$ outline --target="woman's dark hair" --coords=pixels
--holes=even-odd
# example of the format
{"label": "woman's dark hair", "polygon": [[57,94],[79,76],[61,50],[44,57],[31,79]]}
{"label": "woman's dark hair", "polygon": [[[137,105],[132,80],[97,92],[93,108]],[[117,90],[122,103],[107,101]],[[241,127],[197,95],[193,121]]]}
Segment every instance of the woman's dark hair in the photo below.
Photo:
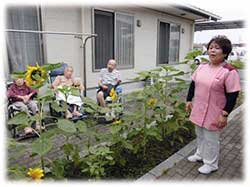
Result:
{"label": "woman's dark hair", "polygon": [[212,38],[209,42],[207,46],[207,50],[208,50],[212,42],[214,42],[219,45],[223,52],[223,54],[227,54],[226,55],[224,59],[227,59],[232,50],[232,45],[230,40],[225,36],[218,35],[220,36],[216,36]]}

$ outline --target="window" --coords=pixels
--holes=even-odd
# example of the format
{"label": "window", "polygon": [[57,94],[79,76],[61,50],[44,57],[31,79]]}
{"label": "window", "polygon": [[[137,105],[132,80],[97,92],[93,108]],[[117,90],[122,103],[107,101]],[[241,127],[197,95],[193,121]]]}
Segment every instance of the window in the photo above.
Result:
{"label": "window", "polygon": [[[39,34],[29,33],[22,33],[8,32],[6,36],[7,49],[8,55],[8,60],[10,71],[10,73],[17,71],[24,71],[27,65],[35,65],[36,63],[40,64],[43,62],[42,57],[41,41],[41,37]],[[7,29],[26,30],[40,30],[39,19],[39,12],[37,7],[28,6],[30,7],[11,7],[7,8],[6,25]]]}
{"label": "window", "polygon": [[97,35],[98,35],[95,39],[95,69],[100,69],[106,67],[106,64],[109,59],[114,58],[114,14],[110,12],[95,10],[94,15],[94,30]]}
{"label": "window", "polygon": [[119,68],[129,68],[133,67],[134,61],[134,17],[130,15],[119,13],[110,12],[99,10],[94,9],[94,32],[98,35],[95,39],[94,46],[94,70],[99,70],[106,67],[107,61],[112,58],[116,59],[118,69]]}
{"label": "window", "polygon": [[180,45],[179,47],[180,37],[180,25],[172,24],[170,24],[170,43],[169,47],[170,45],[169,54],[169,59],[170,63],[177,63],[179,60],[179,49]]}
{"label": "window", "polygon": [[160,22],[159,35],[159,46],[158,50],[159,54],[158,57],[159,55],[158,63],[161,64],[168,64],[169,62],[169,46],[170,30],[170,24],[166,23]]}
{"label": "window", "polygon": [[159,21],[158,34],[158,51],[157,49],[158,54],[158,58],[157,60],[158,64],[173,64],[178,62],[179,60],[179,55],[180,31],[180,25],[175,24],[171,23],[167,23]]}
{"label": "window", "polygon": [[115,50],[117,65],[118,63],[118,67],[123,68],[133,67],[134,51],[134,20],[133,16],[117,13],[116,16],[116,43],[115,47],[116,51]]}

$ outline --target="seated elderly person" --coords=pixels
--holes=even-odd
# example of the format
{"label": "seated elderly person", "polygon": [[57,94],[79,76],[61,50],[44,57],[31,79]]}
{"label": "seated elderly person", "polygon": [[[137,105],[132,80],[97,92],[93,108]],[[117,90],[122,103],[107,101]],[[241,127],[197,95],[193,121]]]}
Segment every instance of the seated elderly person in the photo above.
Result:
{"label": "seated elderly person", "polygon": [[12,85],[8,88],[7,93],[7,97],[14,103],[12,103],[15,107],[21,111],[25,112],[30,116],[29,110],[31,110],[34,115],[38,112],[37,102],[31,99],[33,95],[37,93],[35,90],[27,86],[23,78],[17,78]]}
{"label": "seated elderly person", "polygon": [[[73,79],[73,67],[71,66],[67,66],[64,71],[64,75],[62,76],[57,76],[53,83],[52,82],[52,87],[56,90],[57,88],[61,88],[64,86],[66,86],[75,87],[79,89],[79,93],[82,92],[83,92],[84,88],[80,81],[80,79]],[[77,96],[69,95],[67,99],[67,103],[69,104],[69,108],[65,114],[66,118],[71,118],[74,116],[81,116],[82,114],[78,111],[79,107],[83,104],[80,96]],[[66,101],[66,99],[64,94],[60,92],[57,92],[56,95],[56,99],[60,101]]]}
{"label": "seated elderly person", "polygon": [[105,100],[108,95],[109,97],[110,92],[112,88],[116,88],[121,82],[120,74],[118,70],[116,70],[116,62],[114,59],[110,59],[107,64],[107,68],[105,68],[101,69],[99,81],[98,82],[99,88],[97,92],[97,99],[99,104],[103,107],[105,107]]}
{"label": "seated elderly person", "polygon": [[[30,115],[30,113],[29,111],[30,109],[33,115],[38,115],[38,109],[37,102],[33,100],[32,101],[32,96],[37,93],[37,91],[27,86],[23,78],[19,78],[15,79],[13,84],[8,88],[7,92],[7,96],[11,101],[13,106],[17,109],[21,111],[26,113],[29,117]],[[38,124],[38,120],[36,123],[36,129],[37,131],[40,127]],[[25,128],[25,133],[27,130],[27,133],[30,132],[30,128]]]}

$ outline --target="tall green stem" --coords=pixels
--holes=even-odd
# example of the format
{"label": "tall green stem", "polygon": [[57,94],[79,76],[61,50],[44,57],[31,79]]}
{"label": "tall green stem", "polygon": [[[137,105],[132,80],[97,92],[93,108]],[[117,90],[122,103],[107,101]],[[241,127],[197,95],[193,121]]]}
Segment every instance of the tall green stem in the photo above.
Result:
{"label": "tall green stem", "polygon": [[44,157],[42,156],[40,157],[41,161],[41,167],[44,171],[45,170],[44,161]]}
{"label": "tall green stem", "polygon": [[143,127],[143,142],[145,145],[144,145],[143,150],[143,159],[145,159],[146,150],[146,144],[145,144],[146,140],[147,136],[146,138],[146,126],[147,112],[147,101],[145,101],[144,104],[144,119],[143,124],[144,122]]}

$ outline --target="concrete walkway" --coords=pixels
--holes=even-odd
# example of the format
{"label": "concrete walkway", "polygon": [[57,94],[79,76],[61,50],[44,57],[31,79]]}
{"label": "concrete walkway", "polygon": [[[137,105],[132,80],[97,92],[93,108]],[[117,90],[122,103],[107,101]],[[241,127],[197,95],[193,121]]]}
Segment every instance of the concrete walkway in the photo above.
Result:
{"label": "concrete walkway", "polygon": [[[219,170],[209,175],[200,174],[197,170],[203,163],[192,163],[188,162],[186,158],[182,160],[177,164],[160,177],[159,180],[201,180],[205,179],[214,180],[228,180],[226,179],[235,180],[239,180],[243,179],[243,146],[242,142],[243,134],[242,127],[243,129],[243,110],[234,116],[234,118],[230,120],[228,127],[223,130],[221,134],[220,140],[221,144],[220,152],[219,165]],[[195,151],[188,155],[188,156],[194,153]]]}
{"label": "concrete walkway", "polygon": [[242,105],[234,110],[230,116],[228,120],[229,122],[227,127],[221,131],[220,141],[221,145],[220,150],[219,167],[218,171],[212,173],[207,175],[200,174],[197,170],[204,163],[192,163],[187,160],[187,156],[194,154],[196,147],[196,140],[191,142],[183,148],[166,160],[157,166],[139,179],[139,181],[144,180],[154,180],[167,181],[172,180],[177,181],[204,180],[208,181],[209,180],[243,180],[244,177],[243,172],[244,168],[243,167],[243,133],[243,122],[244,106]]}

